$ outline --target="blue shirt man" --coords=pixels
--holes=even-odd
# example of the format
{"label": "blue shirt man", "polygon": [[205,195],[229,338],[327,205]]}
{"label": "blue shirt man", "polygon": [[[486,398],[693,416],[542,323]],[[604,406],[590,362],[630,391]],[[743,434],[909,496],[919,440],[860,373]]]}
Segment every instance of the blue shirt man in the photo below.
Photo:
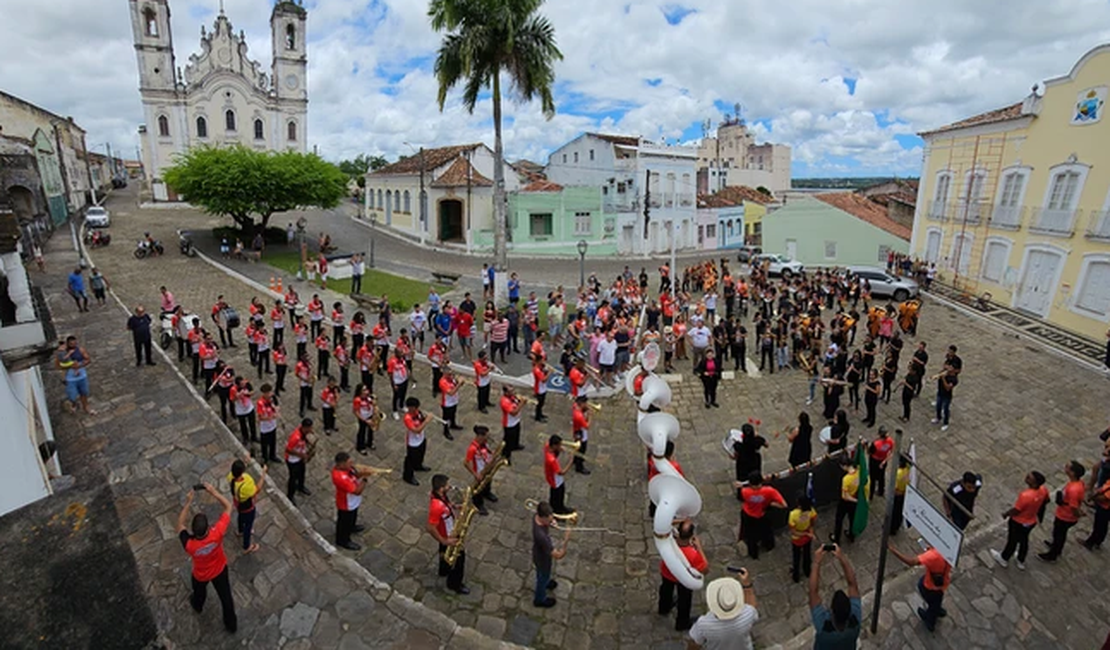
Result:
{"label": "blue shirt man", "polygon": [[74,299],[78,307],[79,311],[88,312],[88,298],[86,292],[82,269],[78,266],[73,272],[68,275],[67,284],[67,290]]}
{"label": "blue shirt man", "polygon": [[520,300],[520,283],[515,273],[512,273],[508,282],[508,293],[510,302],[515,304]]}

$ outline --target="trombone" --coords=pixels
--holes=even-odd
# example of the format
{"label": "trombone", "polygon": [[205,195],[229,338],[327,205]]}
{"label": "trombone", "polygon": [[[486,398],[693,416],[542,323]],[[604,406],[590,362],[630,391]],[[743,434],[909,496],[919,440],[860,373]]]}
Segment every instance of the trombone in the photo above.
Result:
{"label": "trombone", "polygon": [[[577,511],[569,514],[552,513],[556,522],[551,526],[557,530],[579,532],[605,532],[623,536],[624,533],[601,527],[582,527],[578,525],[581,517],[581,513]],[[539,501],[535,499],[525,499],[524,506],[526,509],[534,514],[538,508]]]}

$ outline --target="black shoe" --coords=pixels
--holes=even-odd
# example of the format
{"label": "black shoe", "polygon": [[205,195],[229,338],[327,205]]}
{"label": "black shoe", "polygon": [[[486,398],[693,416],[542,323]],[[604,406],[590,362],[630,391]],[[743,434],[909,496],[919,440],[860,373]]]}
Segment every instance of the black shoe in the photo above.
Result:
{"label": "black shoe", "polygon": [[942,618],[947,617],[948,613],[946,609],[943,608],[942,607],[938,613],[938,617]]}
{"label": "black shoe", "polygon": [[443,432],[444,437],[449,440],[453,441],[455,437],[451,434],[449,430]]}
{"label": "black shoe", "polygon": [[484,516],[488,516],[489,514],[488,510],[483,506],[484,507],[479,507],[478,510],[479,515]]}
{"label": "black shoe", "polygon": [[313,406],[308,406],[307,409],[309,411],[317,411],[317,408]]}
{"label": "black shoe", "polygon": [[450,589],[460,595],[466,595],[470,594],[470,590],[466,585],[462,585],[457,588],[452,588]]}
{"label": "black shoe", "polygon": [[526,450],[524,445],[519,445],[519,443],[516,447],[511,450],[512,451],[516,452],[517,451],[522,451]]}
{"label": "black shoe", "polygon": [[357,524],[353,527],[352,532],[355,533],[360,533],[366,530],[365,526],[360,524]]}
{"label": "black shoe", "polygon": [[479,411],[480,412],[484,414],[488,414],[488,409],[486,408],[480,408]]}
{"label": "black shoe", "polygon": [[715,402],[712,402],[711,404],[713,408],[718,408],[720,407],[719,403]]}
{"label": "black shoe", "polygon": [[419,482],[417,479],[413,478],[405,478],[404,482],[414,486],[419,486]]}
{"label": "black shoe", "polygon": [[431,468],[430,468],[426,466],[421,466],[416,468],[416,471],[422,472],[426,472],[431,471]]}
{"label": "black shoe", "polygon": [[552,590],[557,589],[558,585],[557,581],[553,579],[549,581],[547,585],[547,589]]}
{"label": "black shoe", "polygon": [[549,596],[542,601],[534,601],[533,604],[535,607],[546,608],[550,608],[555,606],[557,601],[554,597]]}
{"label": "black shoe", "polygon": [[136,367],[141,367],[142,363],[140,362],[136,362]]}
{"label": "black shoe", "polygon": [[1051,563],[1055,562],[1057,559],[1057,557],[1048,552],[1046,552],[1037,554],[1037,556],[1040,560]]}
{"label": "black shoe", "polygon": [[303,487],[299,489],[299,493],[303,494],[307,496],[311,495],[311,490],[306,487]]}
{"label": "black shoe", "polygon": [[932,633],[935,629],[935,624],[931,625],[926,621],[926,616],[927,610],[924,608],[918,608],[917,611],[918,616],[920,617],[925,624],[926,628]]}
{"label": "black shoe", "polygon": [[707,402],[706,404],[705,402],[705,407],[706,409],[710,409],[711,408],[711,404]]}
{"label": "black shoe", "polygon": [[464,428],[463,426],[453,424],[449,426],[451,430],[463,430]]}
{"label": "black shoe", "polygon": [[151,361],[147,361],[146,364],[148,366],[153,366],[157,365],[155,362]]}
{"label": "black shoe", "polygon": [[496,496],[491,493],[486,495],[486,499],[492,503],[497,503],[499,500]]}
{"label": "black shoe", "polygon": [[580,469],[576,469],[576,472],[583,475],[590,475],[592,472],[588,469],[584,467]]}
{"label": "black shoe", "polygon": [[278,466],[279,466],[286,464],[280,459],[276,457],[272,457],[267,461],[271,464]]}
{"label": "black shoe", "polygon": [[348,542],[336,545],[342,548],[353,551],[357,551],[361,550],[361,545],[357,543],[352,541],[348,541]]}
{"label": "black shoe", "polygon": [[361,448],[356,450],[357,452],[358,453],[364,456],[368,455],[368,452],[366,448]]}

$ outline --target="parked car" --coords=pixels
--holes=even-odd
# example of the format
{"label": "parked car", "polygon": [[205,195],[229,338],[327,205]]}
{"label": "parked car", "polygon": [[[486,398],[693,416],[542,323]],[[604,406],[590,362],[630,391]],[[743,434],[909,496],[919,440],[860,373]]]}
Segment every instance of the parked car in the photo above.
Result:
{"label": "parked car", "polygon": [[916,281],[908,278],[896,277],[890,275],[883,269],[876,267],[854,266],[848,268],[848,272],[870,282],[872,297],[888,297],[900,302],[917,297],[919,293],[919,286]]}
{"label": "parked car", "polygon": [[88,227],[101,228],[110,226],[110,216],[108,211],[102,206],[92,206],[86,211],[85,224]]}
{"label": "parked car", "polygon": [[752,257],[762,253],[762,248],[756,246],[743,245],[738,250],[737,260],[742,263],[748,263]]}
{"label": "parked car", "polygon": [[781,276],[788,279],[803,273],[803,265],[799,262],[781,254],[757,254],[752,257],[752,261],[753,265],[763,265],[766,261],[767,265],[767,271],[770,276]]}

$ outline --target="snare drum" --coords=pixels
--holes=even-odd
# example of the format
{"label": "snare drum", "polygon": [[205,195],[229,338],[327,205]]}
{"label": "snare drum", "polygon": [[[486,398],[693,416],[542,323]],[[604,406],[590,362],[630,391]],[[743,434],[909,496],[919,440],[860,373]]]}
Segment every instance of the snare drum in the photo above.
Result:
{"label": "snare drum", "polygon": [[297,318],[306,316],[307,312],[307,307],[303,304],[297,304],[294,308],[294,313]]}

